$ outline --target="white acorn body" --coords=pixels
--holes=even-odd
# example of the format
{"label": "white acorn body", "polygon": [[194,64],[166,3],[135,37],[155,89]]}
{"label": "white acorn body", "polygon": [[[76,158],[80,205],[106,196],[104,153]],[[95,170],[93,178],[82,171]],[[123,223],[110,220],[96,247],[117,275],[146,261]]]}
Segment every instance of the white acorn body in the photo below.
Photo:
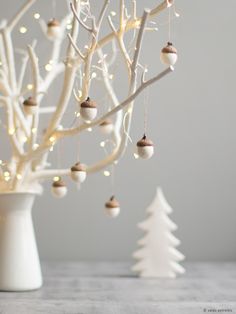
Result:
{"label": "white acorn body", "polygon": [[62,31],[60,25],[56,26],[48,26],[47,31],[47,35],[49,39],[54,40],[61,38],[62,34]]}
{"label": "white acorn body", "polygon": [[169,53],[161,52],[160,58],[163,64],[170,66],[172,66],[177,62],[178,56],[176,53]]}
{"label": "white acorn body", "polygon": [[87,177],[86,171],[73,171],[72,170],[71,175],[72,180],[78,183],[83,183],[86,179],[86,175]]}
{"label": "white acorn body", "polygon": [[82,118],[87,121],[90,121],[95,119],[97,115],[97,108],[91,108],[81,107],[80,109],[80,113]]}
{"label": "white acorn body", "polygon": [[108,208],[106,206],[105,210],[108,216],[112,218],[113,218],[117,217],[120,213],[120,207]]}
{"label": "white acorn body", "polygon": [[137,147],[137,153],[140,158],[145,159],[149,159],[153,156],[154,152],[154,147],[152,146],[141,146]]}
{"label": "white acorn body", "polygon": [[100,130],[102,134],[107,135],[111,134],[114,128],[112,123],[104,125],[100,125]]}
{"label": "white acorn body", "polygon": [[24,106],[23,108],[26,115],[35,115],[33,114],[37,113],[37,106]]}
{"label": "white acorn body", "polygon": [[54,197],[59,198],[63,198],[67,193],[67,187],[65,186],[58,187],[52,186],[51,191]]}

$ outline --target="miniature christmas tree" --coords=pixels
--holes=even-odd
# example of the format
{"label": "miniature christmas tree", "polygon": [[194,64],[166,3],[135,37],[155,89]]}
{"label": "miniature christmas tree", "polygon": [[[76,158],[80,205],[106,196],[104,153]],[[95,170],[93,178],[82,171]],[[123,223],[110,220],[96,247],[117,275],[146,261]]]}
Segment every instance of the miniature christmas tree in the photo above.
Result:
{"label": "miniature christmas tree", "polygon": [[142,247],[135,252],[134,251],[133,257],[139,261],[131,268],[136,272],[142,277],[168,277],[175,278],[177,274],[183,274],[186,270],[178,263],[185,258],[176,248],[181,242],[171,233],[177,229],[177,225],[170,220],[168,216],[173,210],[167,202],[161,189],[157,187],[157,193],[151,205],[147,208],[148,218],[144,221],[138,224],[139,228],[146,232],[146,234],[142,239],[138,241],[138,245]]}

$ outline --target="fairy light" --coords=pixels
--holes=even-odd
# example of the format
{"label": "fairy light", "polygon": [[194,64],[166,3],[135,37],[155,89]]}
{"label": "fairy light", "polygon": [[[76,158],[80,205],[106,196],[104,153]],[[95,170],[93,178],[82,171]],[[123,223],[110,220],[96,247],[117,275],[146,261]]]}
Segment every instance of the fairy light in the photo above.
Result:
{"label": "fairy light", "polygon": [[49,139],[50,142],[53,143],[54,143],[56,139],[55,136],[51,136]]}
{"label": "fairy light", "polygon": [[105,142],[103,140],[100,144],[100,147],[104,148],[105,146]]}
{"label": "fairy light", "polygon": [[40,145],[36,143],[33,145],[33,149],[36,150],[39,146]]}
{"label": "fairy light", "polygon": [[37,132],[37,128],[32,128],[31,130],[32,134],[35,134]]}
{"label": "fairy light", "polygon": [[21,34],[25,34],[27,32],[27,28],[25,26],[21,26],[19,29],[19,31]]}
{"label": "fairy light", "polygon": [[21,142],[24,143],[26,143],[28,139],[26,138],[28,137],[24,136],[21,138]]}
{"label": "fairy light", "polygon": [[92,128],[88,128],[87,130],[88,132],[92,132]]}
{"label": "fairy light", "polygon": [[114,163],[114,165],[117,165],[118,164],[118,160],[115,160]]}
{"label": "fairy light", "polygon": [[45,70],[48,72],[52,71],[53,66],[51,66],[53,65],[49,63],[45,65]]}
{"label": "fairy light", "polygon": [[103,173],[105,177],[109,177],[110,176],[110,172],[107,170],[106,169]]}
{"label": "fairy light", "polygon": [[49,150],[51,152],[53,152],[54,148],[52,145]]}
{"label": "fairy light", "polygon": [[32,90],[33,88],[33,84],[28,84],[27,87],[28,90]]}
{"label": "fairy light", "polygon": [[5,179],[6,177],[10,177],[10,172],[9,171],[5,171],[4,174]]}
{"label": "fairy light", "polygon": [[16,176],[17,180],[21,180],[22,179],[22,175],[21,174],[17,174]]}
{"label": "fairy light", "polygon": [[53,179],[54,182],[58,182],[60,179],[60,177],[59,176],[55,176]]}
{"label": "fairy light", "polygon": [[139,158],[139,155],[136,153],[134,153],[134,158],[137,159]]}
{"label": "fairy light", "polygon": [[38,20],[40,18],[40,14],[39,13],[35,13],[34,15],[34,19]]}
{"label": "fairy light", "polygon": [[71,30],[72,29],[72,25],[71,22],[69,22],[66,27],[67,30]]}
{"label": "fairy light", "polygon": [[9,128],[8,133],[9,135],[13,135],[15,132],[15,128]]}
{"label": "fairy light", "polygon": [[111,81],[114,77],[114,75],[112,74],[111,75],[110,73],[109,78]]}
{"label": "fairy light", "polygon": [[75,115],[76,117],[80,117],[80,112],[75,111]]}
{"label": "fairy light", "polygon": [[96,78],[97,77],[97,73],[95,72],[93,72],[91,76],[92,78]]}
{"label": "fairy light", "polygon": [[110,12],[111,16],[114,16],[112,17],[116,16],[116,12],[115,11],[112,11]]}

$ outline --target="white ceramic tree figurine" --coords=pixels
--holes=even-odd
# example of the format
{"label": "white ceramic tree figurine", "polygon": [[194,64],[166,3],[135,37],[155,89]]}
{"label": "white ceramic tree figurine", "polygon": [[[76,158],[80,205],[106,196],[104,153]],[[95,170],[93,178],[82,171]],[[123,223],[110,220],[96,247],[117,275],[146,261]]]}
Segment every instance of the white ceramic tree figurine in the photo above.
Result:
{"label": "white ceramic tree figurine", "polygon": [[[0,24],[0,103],[5,114],[5,123],[12,154],[9,160],[0,161],[0,203],[4,204],[3,219],[1,219],[0,234],[0,289],[15,290],[34,289],[42,284],[30,213],[35,194],[42,193],[41,183],[49,178],[53,183],[53,178],[57,176],[57,181],[52,184],[52,191],[55,196],[61,197],[65,195],[67,190],[65,183],[59,178],[68,177],[80,183],[91,173],[97,172],[118,160],[123,154],[127,145],[135,100],[144,89],[161,79],[173,70],[172,66],[177,59],[176,51],[169,43],[161,53],[162,62],[168,65],[166,69],[152,78],[146,79],[146,68],[139,63],[143,37],[146,31],[154,30],[153,23],[149,24],[151,20],[161,12],[173,4],[173,0],[165,0],[152,9],[144,9],[142,16],[138,17],[136,13],[136,1],[132,0],[132,10],[128,10],[124,0],[120,0],[119,11],[119,23],[115,26],[112,15],[107,14],[110,1],[105,0],[97,17],[93,13],[89,1],[75,0],[69,6],[70,10],[67,16],[61,21],[53,19],[47,24],[41,21],[46,40],[52,40],[52,49],[50,61],[46,68],[48,74],[42,75],[39,63],[36,41],[27,47],[18,74],[12,35],[20,21],[26,13],[37,0],[28,0],[10,21],[3,20]],[[94,164],[86,166],[76,159],[74,165],[69,165],[66,169],[48,168],[48,152],[63,139],[78,135],[82,132],[99,125],[107,133],[111,132],[114,145],[113,151],[103,159],[98,161]],[[127,98],[120,100],[113,86],[117,75],[111,80],[110,67],[119,52],[122,56],[127,70],[128,84]],[[93,73],[94,69],[101,73],[105,88],[112,104],[111,108],[101,115],[95,100],[89,98],[95,81]],[[62,85],[58,99],[49,107],[43,105],[46,94],[53,86],[54,81],[61,73],[63,78]],[[72,127],[62,126],[62,120],[75,97],[78,103],[77,120]],[[144,138],[139,149],[145,158],[149,158],[153,152],[152,143]],[[31,70],[32,77],[30,95],[24,85],[27,65]],[[46,113],[50,115],[48,124],[43,135],[41,125],[43,121],[41,115]],[[79,36],[81,32],[88,32],[88,41],[85,46],[81,47]],[[130,30],[135,34],[132,47],[127,42],[125,36]],[[105,37],[100,36],[102,26],[107,24],[112,29]],[[107,59],[103,51],[110,44],[113,52]],[[67,44],[66,54],[62,55],[62,45]],[[113,126],[108,126],[108,121],[112,117],[114,121]],[[23,252],[31,252],[28,259]],[[9,212],[17,212],[19,215],[10,215]],[[68,19],[72,20],[68,28]],[[70,30],[66,37],[66,29]],[[28,248],[23,251],[23,246]],[[8,205],[9,210],[5,210]]]}
{"label": "white ceramic tree figurine", "polygon": [[142,277],[168,277],[175,278],[177,274],[183,274],[186,270],[178,263],[184,259],[184,255],[175,248],[181,243],[172,233],[178,227],[169,219],[168,215],[172,213],[172,209],[166,200],[160,188],[158,188],[156,195],[151,205],[147,208],[148,218],[144,221],[138,224],[138,227],[147,233],[138,243],[140,247],[132,256],[139,261],[132,267],[132,270],[138,273]]}

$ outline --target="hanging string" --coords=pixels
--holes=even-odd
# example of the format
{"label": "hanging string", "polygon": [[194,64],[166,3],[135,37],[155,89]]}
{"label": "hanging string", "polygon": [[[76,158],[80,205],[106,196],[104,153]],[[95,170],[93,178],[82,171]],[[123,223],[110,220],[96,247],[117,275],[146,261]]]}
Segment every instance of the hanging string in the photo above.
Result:
{"label": "hanging string", "polygon": [[148,111],[149,95],[149,88],[147,88],[144,93],[144,134],[147,134],[147,129],[148,115]]}
{"label": "hanging string", "polygon": [[114,162],[111,166],[111,195],[115,195],[115,167]]}
{"label": "hanging string", "polygon": [[56,0],[53,0],[52,3],[52,15],[54,19],[56,16]]}
{"label": "hanging string", "polygon": [[171,42],[171,5],[168,9],[168,41]]}

